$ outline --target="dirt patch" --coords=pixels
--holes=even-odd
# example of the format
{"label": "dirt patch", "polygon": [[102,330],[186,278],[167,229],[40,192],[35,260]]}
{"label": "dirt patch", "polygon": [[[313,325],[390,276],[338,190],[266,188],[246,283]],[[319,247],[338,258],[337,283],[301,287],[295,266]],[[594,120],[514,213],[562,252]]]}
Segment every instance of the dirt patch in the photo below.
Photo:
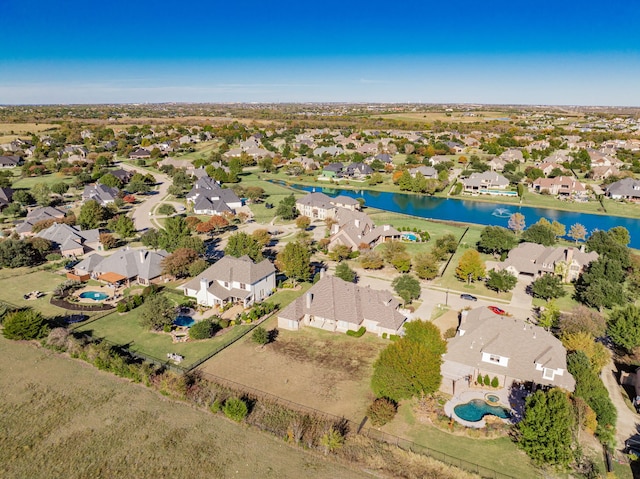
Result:
{"label": "dirt patch", "polygon": [[307,328],[299,332],[281,331],[276,341],[263,348],[259,347],[248,338],[239,341],[204,363],[200,369],[204,372],[254,388],[304,406],[357,421],[361,421],[373,396],[369,386],[373,368],[373,363],[381,350],[389,343],[376,337],[352,338],[342,334],[334,334]]}

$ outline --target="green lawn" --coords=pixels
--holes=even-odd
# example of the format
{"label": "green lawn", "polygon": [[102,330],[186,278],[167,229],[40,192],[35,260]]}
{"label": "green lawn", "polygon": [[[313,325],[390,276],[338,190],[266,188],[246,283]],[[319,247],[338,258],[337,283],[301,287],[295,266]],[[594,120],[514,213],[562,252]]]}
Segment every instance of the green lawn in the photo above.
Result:
{"label": "green lawn", "polygon": [[300,283],[300,289],[295,290],[293,289],[281,289],[266,300],[272,303],[278,304],[281,310],[283,309],[293,301],[299,297],[307,291],[313,285],[310,283]]}
{"label": "green lawn", "polygon": [[[249,206],[254,216],[254,220],[259,223],[268,223],[272,221],[275,216],[275,210],[279,202],[284,198],[292,194],[297,197],[303,196],[304,192],[295,191],[284,186],[269,182],[263,179],[255,172],[245,173],[241,175],[241,183],[242,187],[255,186],[265,189],[265,196],[262,202],[257,204],[250,204]],[[274,208],[268,209],[265,207],[265,203],[273,204]]]}
{"label": "green lawn", "polygon": [[[36,271],[26,268],[19,268],[17,269],[7,269],[1,270],[0,281],[0,300],[2,300],[20,307],[31,307],[41,312],[48,317],[52,317],[66,314],[68,311],[50,304],[51,293],[57,285],[65,281],[66,277],[47,271]],[[23,296],[33,291],[40,291],[47,294],[42,298],[31,300],[25,300]]]}
{"label": "green lawn", "polygon": [[461,457],[465,460],[500,472],[514,477],[529,478],[541,477],[540,471],[536,469],[526,455],[516,447],[510,438],[504,437],[493,439],[480,439],[451,434],[435,427],[416,420],[413,410],[413,401],[401,405],[397,416],[392,422],[383,427],[383,431],[407,438],[419,444],[456,457]]}
{"label": "green lawn", "polygon": [[[573,285],[568,284],[563,286],[565,291],[566,291],[566,295],[563,297],[555,299],[556,304],[561,311],[569,311],[581,304],[576,301],[573,297],[575,293],[575,289]],[[545,306],[549,301],[539,298],[533,298],[532,306],[536,307]]]}
{"label": "green lawn", "polygon": [[141,307],[128,313],[122,314],[115,312],[87,324],[80,325],[76,330],[90,332],[94,337],[103,338],[114,343],[127,346],[131,351],[137,351],[162,360],[166,360],[167,354],[172,352],[182,355],[184,359],[183,366],[189,366],[222,345],[244,334],[250,328],[249,324],[234,327],[221,336],[206,340],[182,343],[173,343],[170,335],[165,333],[154,333],[139,325]]}
{"label": "green lawn", "polygon": [[219,140],[212,140],[214,141],[201,142],[194,145],[195,151],[193,152],[175,156],[176,159],[185,160],[193,160],[201,158],[205,159],[209,156],[211,152],[219,150],[220,142]]}
{"label": "green lawn", "polygon": [[51,186],[54,184],[62,182],[67,183],[72,183],[74,178],[69,176],[66,176],[60,173],[55,173],[39,176],[20,178],[14,181],[11,188],[18,189],[30,189],[37,184],[44,184]]}

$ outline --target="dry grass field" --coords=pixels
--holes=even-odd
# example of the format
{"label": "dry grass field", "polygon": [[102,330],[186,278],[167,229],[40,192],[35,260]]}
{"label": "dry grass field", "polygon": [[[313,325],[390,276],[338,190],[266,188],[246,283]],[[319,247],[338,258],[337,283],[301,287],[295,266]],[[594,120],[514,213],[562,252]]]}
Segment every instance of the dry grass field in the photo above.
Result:
{"label": "dry grass field", "polygon": [[49,130],[56,130],[60,125],[45,123],[0,123],[0,143],[10,142],[20,137],[24,137],[30,133],[40,133]]}
{"label": "dry grass field", "polygon": [[371,477],[363,472],[326,460],[321,456],[293,448],[273,436],[240,426],[225,419],[166,398],[151,390],[100,371],[80,361],[67,358],[30,344],[11,342],[0,337],[0,390],[4,392],[0,405],[0,477],[8,479],[66,478],[181,478],[342,478]]}
{"label": "dry grass field", "polygon": [[381,117],[385,119],[391,119],[403,121],[420,122],[430,123],[435,121],[461,123],[487,122],[496,120],[500,118],[505,118],[510,116],[508,112],[492,111],[479,111],[471,113],[475,116],[468,116],[461,112],[453,112],[449,113],[441,112],[407,112],[379,115]]}
{"label": "dry grass field", "polygon": [[[390,342],[369,334],[357,339],[343,334],[331,333],[311,328],[306,328],[299,332],[280,331],[276,341],[264,348],[258,347],[247,337],[205,362],[200,368],[205,372],[246,385],[318,410],[357,421],[361,421],[373,397],[370,387],[370,380],[373,370],[372,366],[379,353]],[[270,330],[276,326],[275,316],[264,325]]]}

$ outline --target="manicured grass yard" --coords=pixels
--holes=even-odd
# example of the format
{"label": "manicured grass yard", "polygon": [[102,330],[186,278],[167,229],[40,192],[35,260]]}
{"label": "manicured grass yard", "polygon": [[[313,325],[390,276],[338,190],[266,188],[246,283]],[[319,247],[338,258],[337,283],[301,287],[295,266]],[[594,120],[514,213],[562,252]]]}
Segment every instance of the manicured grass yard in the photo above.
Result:
{"label": "manicured grass yard", "polygon": [[[566,292],[566,294],[564,297],[555,299],[555,303],[561,311],[569,311],[580,304],[573,297],[575,293],[575,289],[572,284],[563,285]],[[549,302],[540,298],[534,298],[532,303],[534,307],[546,306]]]}
{"label": "manicured grass yard", "polygon": [[[19,268],[17,269],[7,269],[1,270],[0,279],[0,299],[14,305],[21,307],[31,307],[39,311],[48,317],[51,317],[68,314],[68,311],[50,304],[51,293],[57,285],[65,281],[66,277],[47,271],[36,271],[26,268]],[[39,299],[25,300],[23,296],[33,291],[39,291],[47,294]]]}
{"label": "manicured grass yard", "polygon": [[45,184],[49,186],[60,182],[71,184],[74,179],[73,177],[64,175],[60,173],[53,173],[40,176],[36,176],[20,178],[14,181],[11,188],[20,189],[30,189],[37,184]]}
{"label": "manicured grass yard", "polygon": [[122,345],[133,351],[137,351],[164,361],[167,357],[167,353],[176,353],[181,355],[185,358],[181,366],[188,366],[206,355],[223,344],[240,336],[248,330],[250,326],[242,325],[233,327],[222,335],[208,340],[196,341],[191,341],[184,343],[173,343],[170,335],[166,333],[154,333],[139,325],[141,307],[130,312],[123,314],[115,312],[90,323],[81,325],[77,329],[77,331],[90,331],[93,336],[106,339],[111,342]]}
{"label": "manicured grass yard", "polygon": [[[297,197],[305,196],[303,192],[297,192],[283,186],[260,179],[255,172],[241,175],[241,186],[245,187],[252,186],[256,186],[264,189],[265,193],[265,197],[260,203],[254,204],[249,204],[250,208],[254,215],[254,220],[259,223],[269,223],[273,220],[277,206],[282,199],[292,194]],[[271,209],[267,209],[264,203],[269,203],[275,206]]]}

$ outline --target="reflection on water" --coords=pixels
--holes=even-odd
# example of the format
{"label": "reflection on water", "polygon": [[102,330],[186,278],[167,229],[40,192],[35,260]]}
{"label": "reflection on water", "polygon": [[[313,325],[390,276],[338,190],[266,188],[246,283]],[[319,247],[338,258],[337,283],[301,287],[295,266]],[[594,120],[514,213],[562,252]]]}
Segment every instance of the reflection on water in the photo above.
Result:
{"label": "reflection on water", "polygon": [[525,216],[526,225],[532,225],[543,217],[551,221],[555,220],[565,225],[567,232],[574,223],[581,223],[588,231],[599,230],[608,230],[616,226],[622,226],[629,230],[631,238],[630,248],[640,248],[640,220],[636,219],[592,214],[505,204],[473,201],[455,198],[441,198],[418,195],[373,191],[358,191],[346,189],[291,185],[295,189],[310,192],[314,190],[332,196],[343,195],[355,198],[362,197],[365,201],[365,205],[373,208],[431,219],[507,227],[509,217],[517,211]]}

